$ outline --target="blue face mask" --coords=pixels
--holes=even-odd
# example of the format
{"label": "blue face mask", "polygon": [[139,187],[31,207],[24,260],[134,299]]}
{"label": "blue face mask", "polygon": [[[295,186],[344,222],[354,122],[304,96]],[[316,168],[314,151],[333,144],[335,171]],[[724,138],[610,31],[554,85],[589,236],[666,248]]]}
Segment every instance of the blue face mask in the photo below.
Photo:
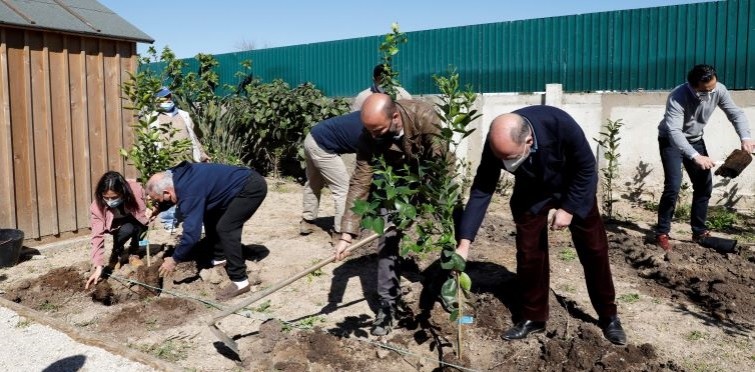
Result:
{"label": "blue face mask", "polygon": [[111,208],[115,208],[122,204],[123,200],[122,198],[116,198],[118,199],[109,200],[105,200],[105,203]]}

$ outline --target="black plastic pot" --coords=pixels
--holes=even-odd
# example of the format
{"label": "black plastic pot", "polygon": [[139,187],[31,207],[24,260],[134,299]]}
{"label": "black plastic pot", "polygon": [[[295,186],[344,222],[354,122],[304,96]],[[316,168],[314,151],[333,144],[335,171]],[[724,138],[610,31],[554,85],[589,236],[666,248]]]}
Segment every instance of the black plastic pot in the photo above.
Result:
{"label": "black plastic pot", "polygon": [[10,267],[16,265],[18,262],[24,238],[24,235],[23,231],[14,229],[0,229],[0,267]]}
{"label": "black plastic pot", "polygon": [[715,237],[709,236],[701,239],[698,242],[701,246],[713,249],[720,253],[737,253],[737,240]]}

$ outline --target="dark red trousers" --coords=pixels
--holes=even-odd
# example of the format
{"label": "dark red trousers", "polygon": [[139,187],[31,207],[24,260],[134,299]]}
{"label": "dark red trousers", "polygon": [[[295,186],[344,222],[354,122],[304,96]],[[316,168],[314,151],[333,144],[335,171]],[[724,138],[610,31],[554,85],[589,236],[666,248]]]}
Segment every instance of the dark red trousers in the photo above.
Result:
{"label": "dark red trousers", "polygon": [[[557,206],[546,206],[538,215],[528,212],[513,216],[516,224],[517,272],[522,302],[521,315],[523,319],[537,321],[547,321],[549,311],[549,286],[548,217],[548,210]],[[583,268],[590,300],[599,317],[603,318],[616,315],[615,292],[609,263],[607,238],[604,225],[595,201],[594,206],[584,220],[575,215],[569,227],[574,245]]]}

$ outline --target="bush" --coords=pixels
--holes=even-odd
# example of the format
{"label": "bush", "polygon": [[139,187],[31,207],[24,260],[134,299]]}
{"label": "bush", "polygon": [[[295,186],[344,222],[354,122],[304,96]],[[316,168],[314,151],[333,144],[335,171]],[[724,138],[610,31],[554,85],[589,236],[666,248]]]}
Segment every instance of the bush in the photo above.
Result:
{"label": "bush", "polygon": [[140,63],[149,65],[141,66],[128,96],[140,106],[154,107],[154,94],[159,86],[166,85],[172,90],[174,100],[179,107],[189,113],[195,123],[197,135],[214,162],[250,165],[262,173],[279,177],[283,175],[302,176],[303,172],[298,160],[298,150],[310,127],[323,120],[347,113],[350,106],[344,99],[329,99],[311,83],[305,83],[293,88],[280,79],[266,83],[252,77],[252,62],[243,61],[236,75],[239,80],[239,85],[218,87],[219,78],[215,70],[218,63],[212,55],[198,54],[195,58],[198,63],[197,72],[187,72],[187,63],[176,58],[167,46],[160,55],[151,47],[146,56],[140,59]]}

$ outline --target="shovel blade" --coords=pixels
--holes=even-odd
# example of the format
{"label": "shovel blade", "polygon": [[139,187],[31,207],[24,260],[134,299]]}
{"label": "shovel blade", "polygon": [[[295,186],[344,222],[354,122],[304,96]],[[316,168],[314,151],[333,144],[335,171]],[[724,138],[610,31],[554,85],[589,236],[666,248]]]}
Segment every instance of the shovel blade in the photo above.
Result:
{"label": "shovel blade", "polygon": [[230,337],[218,328],[217,324],[213,323],[209,325],[210,329],[219,340],[240,357],[241,355],[239,351],[237,343]]}
{"label": "shovel blade", "polygon": [[728,178],[734,178],[741,174],[741,172],[752,162],[752,155],[746,151],[739,149],[735,149],[726,159],[723,165],[718,168],[715,172],[716,175]]}

